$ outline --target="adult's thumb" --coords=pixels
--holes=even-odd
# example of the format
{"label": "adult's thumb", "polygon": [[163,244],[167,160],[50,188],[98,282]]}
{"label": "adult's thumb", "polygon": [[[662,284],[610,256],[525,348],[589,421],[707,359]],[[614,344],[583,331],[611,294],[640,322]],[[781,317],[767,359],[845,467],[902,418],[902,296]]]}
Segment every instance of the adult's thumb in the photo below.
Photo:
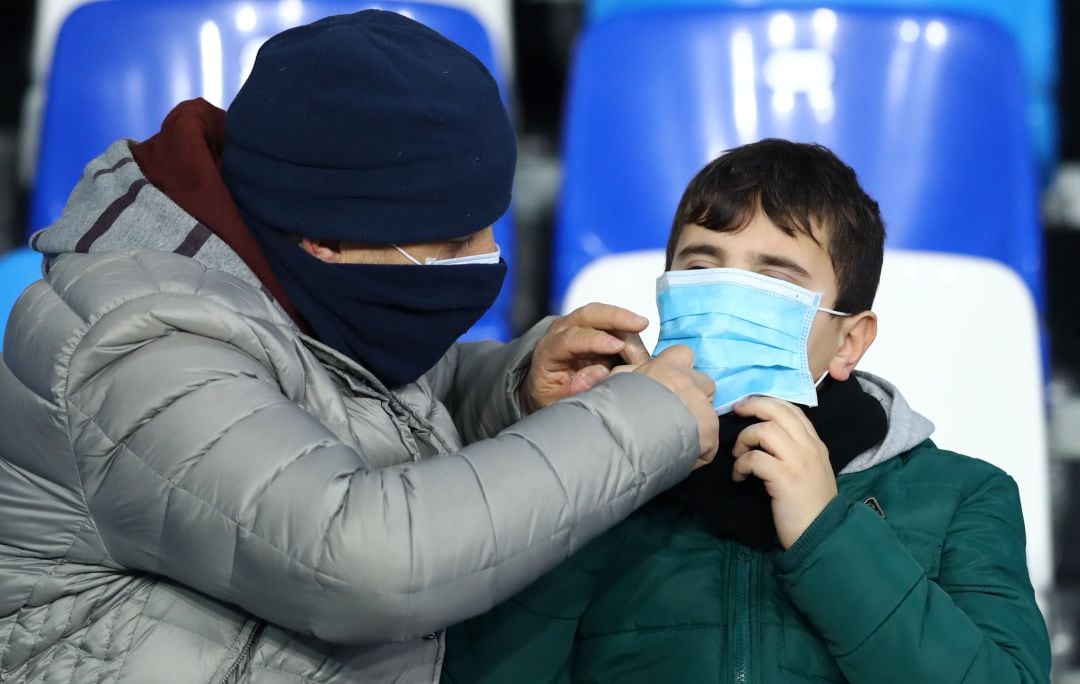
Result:
{"label": "adult's thumb", "polygon": [[693,352],[687,345],[674,345],[664,349],[661,353],[656,356],[656,359],[677,367],[689,369],[693,368],[694,358]]}

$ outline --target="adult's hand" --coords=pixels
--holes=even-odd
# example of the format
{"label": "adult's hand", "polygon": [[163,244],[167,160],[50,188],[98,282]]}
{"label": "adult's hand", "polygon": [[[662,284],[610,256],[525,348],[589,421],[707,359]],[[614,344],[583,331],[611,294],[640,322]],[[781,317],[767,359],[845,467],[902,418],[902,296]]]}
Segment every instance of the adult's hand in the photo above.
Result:
{"label": "adult's hand", "polygon": [[697,421],[701,451],[694,468],[698,468],[712,461],[719,445],[718,421],[712,402],[715,391],[715,383],[709,376],[693,369],[693,351],[684,345],[674,345],[667,348],[655,358],[634,368],[618,369],[645,375],[662,384],[681,400]]}
{"label": "adult's hand", "polygon": [[716,385],[709,376],[693,369],[693,351],[684,345],[673,345],[662,352],[654,359],[642,364],[618,366],[611,370],[611,374],[632,372],[645,375],[659,382],[676,395],[692,413],[697,421],[701,451],[694,470],[712,461],[718,448],[718,420],[712,405]]}
{"label": "adult's hand", "polygon": [[521,401],[529,414],[565,398],[589,389],[607,377],[612,367],[622,364],[641,364],[649,361],[649,355],[638,334],[648,326],[648,319],[622,308],[605,304],[591,303],[553,321],[548,330],[536,345],[529,373],[521,387]]}
{"label": "adult's hand", "polygon": [[734,449],[733,480],[741,481],[752,475],[762,480],[772,500],[772,512],[780,543],[786,550],[797,540],[837,494],[838,490],[827,448],[802,410],[788,402],[770,397],[752,397],[736,404],[734,411],[740,416],[755,417],[763,421],[746,428],[738,435]]}

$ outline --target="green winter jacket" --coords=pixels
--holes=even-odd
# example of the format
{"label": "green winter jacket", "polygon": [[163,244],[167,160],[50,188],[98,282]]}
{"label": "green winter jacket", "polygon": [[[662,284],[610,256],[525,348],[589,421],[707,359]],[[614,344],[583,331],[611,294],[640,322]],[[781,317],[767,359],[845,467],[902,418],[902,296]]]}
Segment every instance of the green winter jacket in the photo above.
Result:
{"label": "green winter jacket", "polygon": [[861,383],[881,400],[890,416],[890,434],[882,446],[858,458],[838,477],[839,494],[792,547],[784,552],[760,552],[712,535],[698,517],[662,504],[650,504],[502,606],[449,631],[443,682],[615,682],[655,684],[665,682],[842,682],[884,684],[1049,682],[1050,654],[1047,632],[1028,578],[1023,524],[1017,488],[1011,477],[989,464],[937,448],[926,436],[933,426],[909,410],[895,389],[880,379],[860,373]]}

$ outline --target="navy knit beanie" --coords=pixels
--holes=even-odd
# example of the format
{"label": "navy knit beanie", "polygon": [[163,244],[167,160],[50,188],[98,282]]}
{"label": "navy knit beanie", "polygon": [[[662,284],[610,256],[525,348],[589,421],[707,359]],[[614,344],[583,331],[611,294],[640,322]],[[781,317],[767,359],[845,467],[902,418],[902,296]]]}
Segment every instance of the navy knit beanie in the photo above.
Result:
{"label": "navy knit beanie", "polygon": [[302,236],[377,244],[438,241],[465,236],[494,223],[509,207],[516,156],[515,136],[493,77],[476,57],[431,29],[393,12],[371,10],[328,18],[278,34],[262,45],[250,76],[228,110],[221,175],[240,208],[261,224]]}

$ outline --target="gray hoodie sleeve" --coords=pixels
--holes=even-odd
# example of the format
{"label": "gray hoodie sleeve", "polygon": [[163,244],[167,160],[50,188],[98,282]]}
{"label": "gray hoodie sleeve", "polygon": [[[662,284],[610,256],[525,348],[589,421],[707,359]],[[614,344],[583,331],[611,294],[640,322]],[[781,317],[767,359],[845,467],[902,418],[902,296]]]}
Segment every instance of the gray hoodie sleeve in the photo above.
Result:
{"label": "gray hoodie sleeve", "polygon": [[455,454],[378,470],[364,469],[364,459],[282,392],[282,378],[253,339],[259,334],[240,318],[202,298],[164,293],[126,302],[123,313],[104,316],[76,346],[66,381],[67,422],[86,504],[114,566],[160,574],[280,625],[338,643],[384,642],[426,634],[479,613],[510,596],[638,506],[688,473],[699,450],[695,420],[672,393],[647,377],[625,374],[540,412]]}

